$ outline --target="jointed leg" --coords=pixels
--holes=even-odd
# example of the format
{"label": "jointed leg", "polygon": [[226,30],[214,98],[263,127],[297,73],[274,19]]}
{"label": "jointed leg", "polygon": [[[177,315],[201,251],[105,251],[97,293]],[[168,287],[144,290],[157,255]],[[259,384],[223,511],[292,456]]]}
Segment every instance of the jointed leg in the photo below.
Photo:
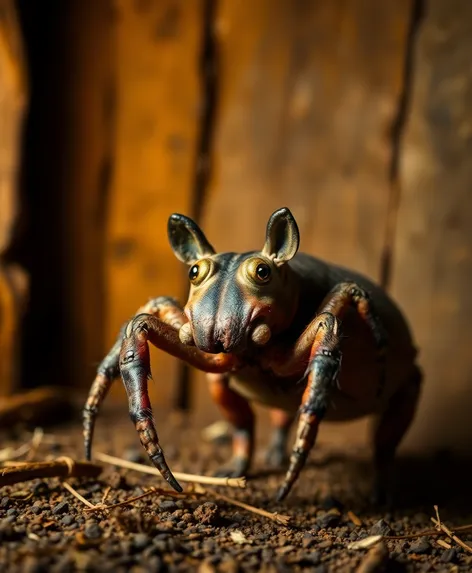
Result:
{"label": "jointed leg", "polygon": [[360,316],[371,330],[377,349],[377,360],[380,365],[381,371],[377,392],[377,396],[381,395],[385,386],[385,363],[387,343],[387,335],[382,323],[378,317],[366,290],[355,283],[351,282],[343,282],[335,286],[330,292],[322,305],[323,311],[332,313],[341,320],[346,310],[351,304],[355,307]]}
{"label": "jointed leg", "polygon": [[348,282],[336,285],[327,296],[320,307],[320,314],[310,323],[291,349],[287,352],[283,347],[275,346],[262,365],[271,370],[276,376],[285,377],[307,374],[307,384],[300,409],[297,434],[290,461],[290,465],[283,484],[278,493],[278,500],[283,499],[287,495],[304,465],[309,452],[315,442],[319,424],[325,413],[328,406],[330,393],[336,381],[341,362],[340,341],[340,321],[350,305],[354,305],[360,316],[370,328],[377,348],[378,360],[381,366],[379,375],[378,396],[382,393],[384,387],[385,365],[385,353],[387,342],[386,332],[374,309],[367,292],[354,283]]}
{"label": "jointed leg", "polygon": [[217,475],[229,477],[238,477],[246,474],[250,466],[252,460],[254,447],[254,414],[247,400],[232,390],[229,386],[229,376],[220,374],[208,374],[207,376],[209,383],[211,396],[220,409],[225,419],[231,423],[234,428],[233,441],[233,456],[228,465],[218,471]]}
{"label": "jointed leg", "polygon": [[329,404],[330,393],[335,384],[340,366],[341,355],[339,349],[340,338],[339,333],[339,324],[337,318],[330,313],[321,313],[316,320],[318,326],[312,348],[307,385],[303,396],[299,414],[297,433],[290,460],[290,464],[284,481],[276,496],[279,501],[285,498],[296,480],[306,461],[308,455],[315,442],[320,422],[324,416]]}
{"label": "jointed leg", "polygon": [[180,341],[178,329],[149,314],[142,314],[135,317],[127,326],[120,353],[119,361],[120,371],[128,397],[130,417],[135,424],[140,440],[150,459],[159,470],[163,476],[174,489],[181,491],[180,486],[167,466],[154,424],[147,386],[149,377],[151,378],[148,342],[178,358],[206,372],[222,373],[230,371],[237,364],[234,355],[228,354],[208,354],[199,350],[194,346],[185,345]]}
{"label": "jointed leg", "polygon": [[[378,389],[378,393],[381,394],[384,384],[385,354],[387,343],[387,335],[383,326],[377,315],[367,292],[353,282],[345,282],[337,285],[332,289],[320,306],[319,313],[325,312],[334,315],[341,321],[346,311],[353,304],[360,316],[371,330],[377,349],[378,360],[381,366],[381,371]],[[302,374],[306,369],[312,351],[312,347],[318,328],[318,317],[316,317],[306,328],[289,352],[284,347],[276,346],[272,349],[263,365],[273,371],[275,375],[282,377]]]}
{"label": "jointed leg", "polygon": [[271,466],[277,468],[282,467],[285,462],[288,461],[288,455],[286,449],[289,432],[295,417],[294,415],[283,410],[273,409],[270,412],[271,421],[274,428],[271,442],[266,453],[266,462]]}
{"label": "jointed leg", "polygon": [[387,409],[379,420],[373,436],[374,446],[375,481],[373,495],[373,501],[378,504],[384,503],[391,492],[391,477],[396,450],[412,422],[415,414],[421,388],[422,373],[419,368],[415,367],[410,380],[392,397]]}
{"label": "jointed leg", "polygon": [[[120,375],[119,364],[119,355],[123,339],[128,322],[123,325],[113,346],[106,356],[100,364],[97,370],[97,374],[90,390],[88,398],[83,411],[83,425],[85,456],[89,461],[91,458],[91,451],[95,421],[101,404],[106,397],[114,381]],[[178,329],[186,320],[182,309],[175,300],[169,297],[159,297],[149,301],[149,302],[139,309],[135,316],[144,313],[151,314],[158,317],[165,322]]]}

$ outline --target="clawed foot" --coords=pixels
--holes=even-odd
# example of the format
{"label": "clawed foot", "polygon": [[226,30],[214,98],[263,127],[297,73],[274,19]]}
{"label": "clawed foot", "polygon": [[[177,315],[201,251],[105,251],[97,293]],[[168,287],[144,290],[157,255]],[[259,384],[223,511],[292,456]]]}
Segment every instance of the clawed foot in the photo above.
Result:
{"label": "clawed foot", "polygon": [[220,468],[214,473],[214,477],[223,477],[234,478],[241,477],[246,475],[249,468],[249,460],[246,458],[238,456],[234,456],[229,463],[224,466]]}

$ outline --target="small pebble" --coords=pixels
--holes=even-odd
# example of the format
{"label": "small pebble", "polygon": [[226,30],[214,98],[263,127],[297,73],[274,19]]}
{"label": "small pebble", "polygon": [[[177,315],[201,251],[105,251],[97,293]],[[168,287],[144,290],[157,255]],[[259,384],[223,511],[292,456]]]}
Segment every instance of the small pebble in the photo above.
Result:
{"label": "small pebble", "polygon": [[193,513],[194,519],[202,524],[213,524],[217,522],[219,518],[219,508],[215,503],[211,502],[207,502],[198,506]]}
{"label": "small pebble", "polygon": [[282,555],[288,554],[296,549],[296,547],[292,545],[284,545],[286,546],[276,548],[275,551],[277,554]]}
{"label": "small pebble", "polygon": [[141,551],[145,548],[150,544],[150,540],[149,536],[145,533],[138,533],[134,535],[133,542],[133,546],[136,550]]}
{"label": "small pebble", "polygon": [[302,546],[303,548],[307,548],[311,546],[315,543],[315,540],[313,536],[309,534],[305,534],[302,539]]}
{"label": "small pebble", "polygon": [[165,521],[158,523],[156,526],[156,532],[161,533],[169,533],[174,531],[174,523],[171,521]]}
{"label": "small pebble", "polygon": [[159,553],[163,554],[167,552],[167,542],[164,540],[159,540],[154,539],[153,542],[154,545],[159,552]]}
{"label": "small pebble", "polygon": [[373,525],[369,531],[370,535],[390,535],[391,533],[391,529],[389,525],[382,519],[381,519]]}
{"label": "small pebble", "polygon": [[86,525],[84,531],[84,536],[89,539],[98,539],[102,536],[103,532],[102,528],[95,522],[91,522]]}
{"label": "small pebble", "polygon": [[339,515],[335,513],[326,513],[326,514],[316,519],[316,522],[319,527],[323,529],[334,527],[336,527],[339,523],[340,519],[340,515]]}
{"label": "small pebble", "polygon": [[1,500],[0,503],[0,507],[1,509],[5,509],[9,507],[10,503],[10,499],[8,496],[4,496]]}
{"label": "small pebble", "polygon": [[457,557],[457,552],[455,548],[450,548],[452,549],[448,549],[443,552],[439,560],[443,563],[450,563],[455,561]]}
{"label": "small pebble", "polygon": [[66,515],[62,517],[61,522],[63,525],[67,526],[71,525],[74,521],[74,517],[72,515],[68,514],[66,514]]}
{"label": "small pebble", "polygon": [[167,511],[169,512],[173,511],[177,509],[177,507],[174,501],[168,500],[169,501],[166,500],[159,503],[159,509],[162,511]]}
{"label": "small pebble", "polygon": [[431,552],[431,545],[426,537],[422,537],[417,540],[411,543],[409,548],[407,552],[410,554],[425,554]]}
{"label": "small pebble", "polygon": [[306,553],[303,557],[302,562],[313,566],[319,564],[321,560],[321,553],[318,551],[313,551]]}
{"label": "small pebble", "polygon": [[65,513],[69,510],[69,505],[67,501],[62,501],[53,507],[52,512],[55,515],[59,515]]}
{"label": "small pebble", "polygon": [[35,496],[44,495],[48,493],[49,491],[49,487],[46,482],[41,481],[39,482],[33,486],[32,491],[33,495]]}

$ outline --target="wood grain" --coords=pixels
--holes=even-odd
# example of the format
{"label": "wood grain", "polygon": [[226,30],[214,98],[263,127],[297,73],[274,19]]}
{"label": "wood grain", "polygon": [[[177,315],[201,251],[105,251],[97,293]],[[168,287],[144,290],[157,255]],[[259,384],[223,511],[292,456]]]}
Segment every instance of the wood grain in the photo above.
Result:
{"label": "wood grain", "polygon": [[470,192],[472,185],[472,163],[470,159],[472,143],[472,69],[469,64],[472,47],[472,4],[458,0],[448,3],[431,0],[420,29],[415,52],[412,94],[408,120],[402,140],[400,163],[401,199],[398,213],[392,291],[406,311],[417,335],[421,361],[426,373],[424,391],[418,418],[407,443],[412,447],[432,450],[444,447],[455,447],[469,453],[472,443],[472,427],[470,423],[472,366],[469,338],[472,310],[470,283],[472,272],[472,204]]}
{"label": "wood grain", "polygon": [[391,130],[396,117],[402,84],[406,44],[412,4],[409,0],[375,3],[364,0],[303,2],[271,1],[240,3],[222,0],[216,22],[220,54],[219,105],[214,146],[215,173],[206,210],[205,226],[217,249],[253,249],[262,245],[267,217],[278,207],[286,205],[293,210],[301,229],[302,249],[327,259],[351,266],[378,279],[383,247],[390,189],[389,173],[392,154]]}
{"label": "wood grain", "polygon": [[[166,0],[158,2],[122,0],[117,3],[116,85],[117,95],[114,177],[111,185],[107,228],[106,287],[106,342],[110,345],[122,323],[151,297],[161,295],[181,296],[184,291],[182,266],[173,255],[167,240],[167,219],[172,212],[188,213],[190,209],[200,123],[201,92],[198,69],[203,21],[203,1]],[[154,401],[168,403],[174,377],[176,362],[164,353],[152,351],[152,371],[158,387]]]}
{"label": "wood grain", "polygon": [[18,355],[20,327],[26,299],[27,285],[27,276],[19,266],[5,262],[5,253],[11,245],[13,234],[20,214],[18,187],[17,183],[20,163],[20,141],[28,94],[25,66],[21,35],[13,1],[3,1],[0,13],[0,348],[2,357],[0,361],[0,395],[7,395],[13,391],[18,381]]}
{"label": "wood grain", "polygon": [[65,123],[61,133],[62,143],[60,173],[61,180],[62,224],[60,231],[63,238],[64,266],[62,277],[64,291],[59,294],[63,299],[65,317],[63,350],[66,356],[67,383],[78,386],[91,384],[95,367],[104,351],[103,337],[104,327],[104,282],[105,228],[109,183],[113,166],[114,92],[114,71],[112,57],[114,46],[113,0],[96,3],[72,2],[61,21],[64,28],[62,43],[64,51],[64,85],[57,88],[62,91],[62,119]]}

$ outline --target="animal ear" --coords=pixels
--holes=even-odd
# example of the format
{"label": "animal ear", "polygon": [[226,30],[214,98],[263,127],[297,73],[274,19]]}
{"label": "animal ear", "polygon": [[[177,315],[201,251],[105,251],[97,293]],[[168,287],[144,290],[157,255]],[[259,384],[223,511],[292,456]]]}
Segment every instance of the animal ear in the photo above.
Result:
{"label": "animal ear", "polygon": [[262,250],[262,254],[272,259],[277,266],[284,264],[294,257],[298,250],[299,244],[299,230],[296,221],[288,208],[281,208],[273,213],[268,221],[266,235],[266,241]]}
{"label": "animal ear", "polygon": [[205,256],[211,255],[215,254],[215,250],[208,241],[200,228],[192,219],[180,214],[173,214],[169,217],[168,224],[168,236],[170,244],[175,254],[179,260],[189,265],[193,264],[197,260]]}

